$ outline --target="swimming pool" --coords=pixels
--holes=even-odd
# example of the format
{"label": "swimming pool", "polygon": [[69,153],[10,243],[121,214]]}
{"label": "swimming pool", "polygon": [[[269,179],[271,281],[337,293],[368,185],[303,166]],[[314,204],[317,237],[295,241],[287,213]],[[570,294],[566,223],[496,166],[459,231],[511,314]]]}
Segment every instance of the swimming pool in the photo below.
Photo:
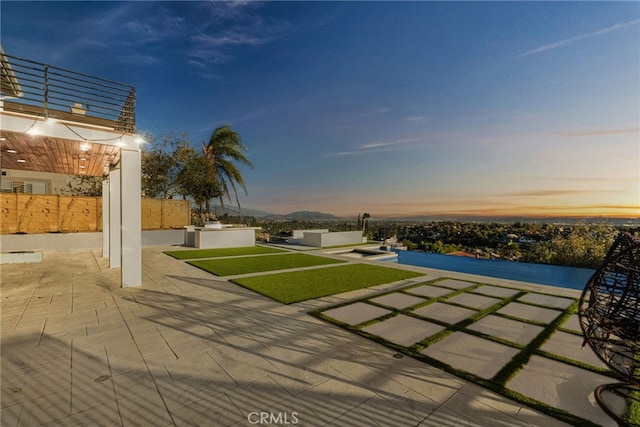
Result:
{"label": "swimming pool", "polygon": [[529,282],[579,290],[583,289],[586,283],[596,270],[590,269],[558,266],[552,265],[496,260],[481,259],[403,250],[392,250],[398,253],[397,263],[444,270]]}

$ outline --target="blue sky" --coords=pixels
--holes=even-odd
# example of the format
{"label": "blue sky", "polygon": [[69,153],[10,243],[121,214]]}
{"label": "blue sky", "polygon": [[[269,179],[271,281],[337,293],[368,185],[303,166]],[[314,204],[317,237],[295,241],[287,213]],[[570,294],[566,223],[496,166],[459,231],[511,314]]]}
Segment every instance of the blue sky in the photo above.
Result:
{"label": "blue sky", "polygon": [[640,216],[640,2],[79,2],[1,2],[1,40],[6,53],[134,85],[137,91],[137,124],[139,132],[186,132],[196,147],[220,124],[230,123],[242,136],[255,169],[243,169],[249,194],[241,199],[243,206],[280,213],[312,209],[350,217],[365,211],[377,216],[442,214],[475,215],[583,215]]}

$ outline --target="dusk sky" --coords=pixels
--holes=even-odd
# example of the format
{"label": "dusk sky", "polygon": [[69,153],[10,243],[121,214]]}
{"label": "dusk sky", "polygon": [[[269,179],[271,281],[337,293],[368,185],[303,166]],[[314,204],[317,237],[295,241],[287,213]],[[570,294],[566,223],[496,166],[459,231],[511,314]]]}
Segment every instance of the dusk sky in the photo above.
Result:
{"label": "dusk sky", "polygon": [[1,1],[1,43],[8,54],[134,85],[137,92],[137,125],[139,133],[186,132],[196,148],[217,126],[228,123],[242,136],[255,169],[242,168],[249,194],[241,199],[242,206],[281,214],[301,210],[315,210],[353,218],[363,211],[374,216],[447,214],[468,215],[599,215],[640,217],[640,2],[74,2],[15,2]]}

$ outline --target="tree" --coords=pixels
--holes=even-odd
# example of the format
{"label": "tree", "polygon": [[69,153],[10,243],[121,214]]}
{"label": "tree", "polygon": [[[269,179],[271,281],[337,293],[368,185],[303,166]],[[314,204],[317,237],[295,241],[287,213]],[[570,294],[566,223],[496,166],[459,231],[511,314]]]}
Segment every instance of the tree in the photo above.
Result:
{"label": "tree", "polygon": [[61,195],[76,196],[87,196],[100,197],[102,194],[102,185],[103,177],[80,175],[73,176],[70,176],[70,180],[65,187],[56,189],[56,192]]}
{"label": "tree", "polygon": [[[244,164],[253,168],[253,166],[245,154],[247,150],[246,146],[242,143],[240,135],[227,124],[217,128],[213,132],[207,145],[203,144],[203,156],[208,163],[210,170],[207,175],[215,185],[216,193],[213,197],[218,198],[222,206],[224,206],[224,199],[231,201],[231,192],[233,192],[239,211],[240,205],[237,189],[239,185],[247,195],[247,192],[242,175],[235,163]],[[207,204],[210,199],[207,199]]]}
{"label": "tree", "polygon": [[198,205],[200,213],[202,213],[204,205],[208,203],[212,198],[219,197],[220,191],[218,182],[210,163],[204,156],[199,154],[194,148],[189,151],[185,152],[186,157],[176,179],[178,191],[185,198],[189,196],[193,197],[195,203]]}
{"label": "tree", "polygon": [[518,243],[512,242],[510,242],[504,246],[500,249],[500,253],[504,258],[509,259],[516,259],[520,257],[521,255],[520,247]]}
{"label": "tree", "polygon": [[177,183],[177,177],[194,150],[190,145],[186,134],[182,133],[168,132],[156,138],[148,134],[144,139],[151,141],[143,146],[141,156],[142,194],[147,197],[164,199],[179,194],[184,195],[184,189],[180,189]]}
{"label": "tree", "polygon": [[368,221],[371,217],[369,213],[365,212],[362,216],[362,229],[363,235],[366,235],[366,229],[367,227]]}
{"label": "tree", "polygon": [[552,259],[552,264],[588,268],[598,268],[604,260],[608,249],[612,244],[615,239],[616,231],[602,225],[589,227],[585,224],[577,224],[566,237],[559,236],[553,238],[551,243],[554,253]]}

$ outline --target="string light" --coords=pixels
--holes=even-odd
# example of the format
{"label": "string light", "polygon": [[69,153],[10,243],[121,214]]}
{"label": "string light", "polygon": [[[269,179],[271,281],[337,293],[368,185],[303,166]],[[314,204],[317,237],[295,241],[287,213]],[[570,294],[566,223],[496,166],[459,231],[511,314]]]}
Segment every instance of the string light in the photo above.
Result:
{"label": "string light", "polygon": [[[124,132],[118,136],[111,138],[97,139],[93,138],[90,140],[81,135],[72,128],[69,125],[54,118],[47,118],[46,121],[48,124],[59,123],[66,127],[70,131],[81,140],[87,142],[93,141],[98,143],[103,142],[119,141],[120,142],[119,146],[124,146],[123,139],[128,133]],[[37,128],[38,119],[33,120],[35,121],[23,132],[32,135],[38,135],[42,132]],[[139,144],[143,144],[147,142],[141,135],[136,135],[135,142]],[[3,136],[0,140],[7,140]]]}

